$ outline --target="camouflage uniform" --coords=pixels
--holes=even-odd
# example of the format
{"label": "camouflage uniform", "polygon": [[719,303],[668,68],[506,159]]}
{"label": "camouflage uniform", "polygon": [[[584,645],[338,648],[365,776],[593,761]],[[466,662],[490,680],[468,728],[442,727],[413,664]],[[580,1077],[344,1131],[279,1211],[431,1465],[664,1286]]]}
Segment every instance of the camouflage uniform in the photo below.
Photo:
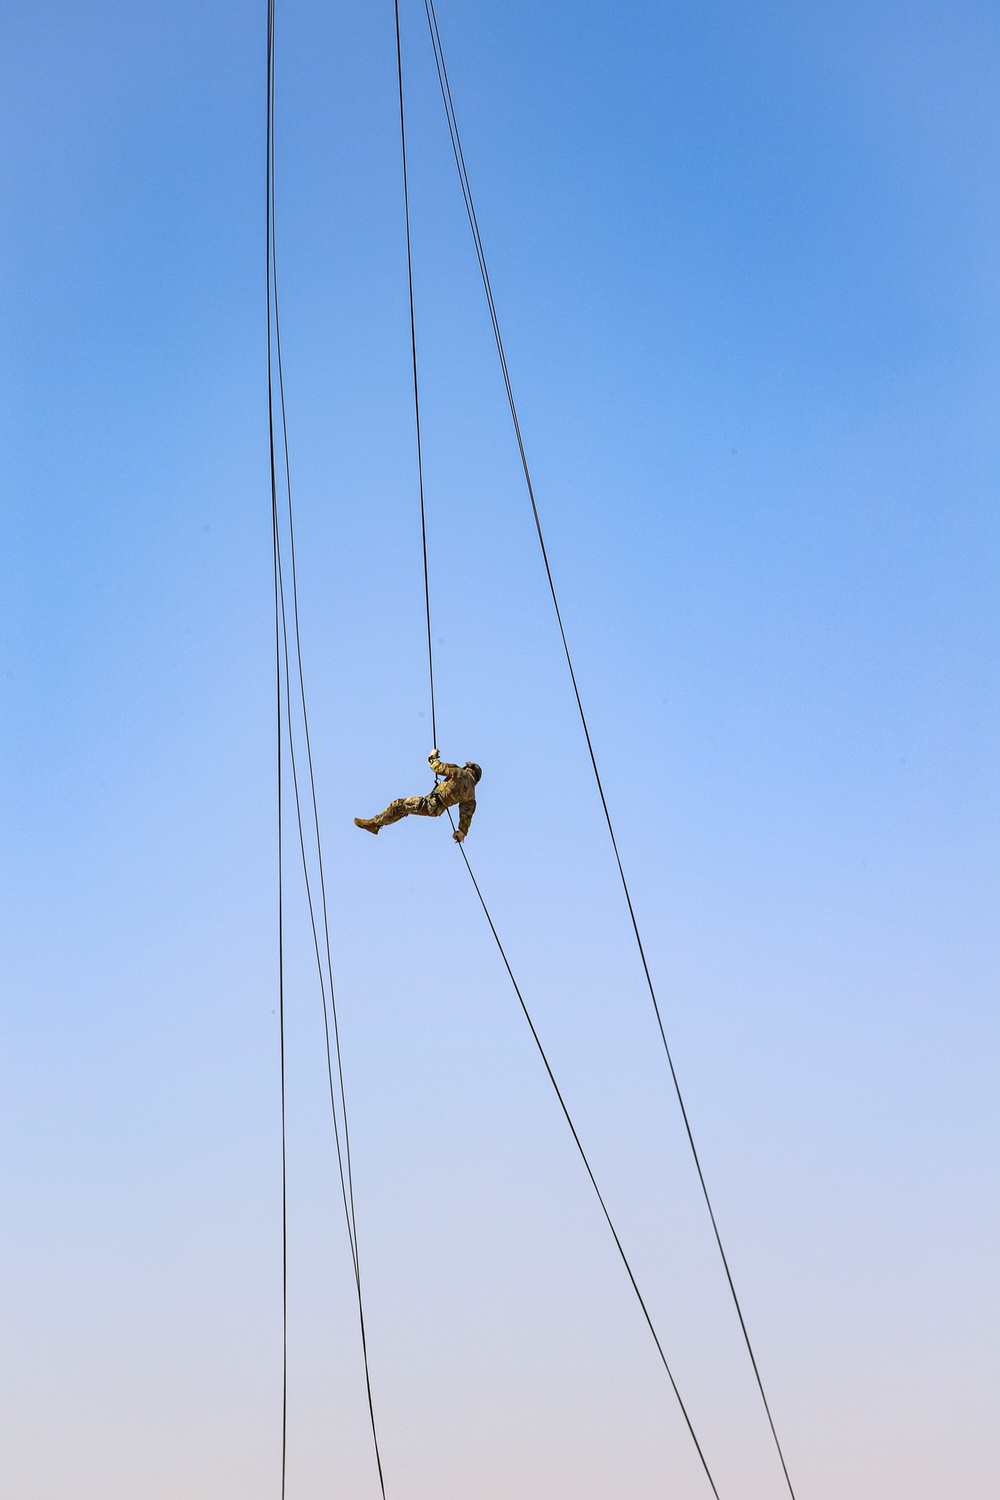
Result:
{"label": "camouflage uniform", "polygon": [[413,796],[394,800],[383,812],[370,819],[355,818],[356,825],[376,834],[381,828],[411,815],[439,817],[446,809],[457,805],[460,816],[458,830],[452,835],[457,842],[463,841],[469,829],[476,807],[475,789],[482,772],[476,763],[467,763],[464,767],[441,761],[435,748],[428,758],[431,771],[443,778],[427,796]]}

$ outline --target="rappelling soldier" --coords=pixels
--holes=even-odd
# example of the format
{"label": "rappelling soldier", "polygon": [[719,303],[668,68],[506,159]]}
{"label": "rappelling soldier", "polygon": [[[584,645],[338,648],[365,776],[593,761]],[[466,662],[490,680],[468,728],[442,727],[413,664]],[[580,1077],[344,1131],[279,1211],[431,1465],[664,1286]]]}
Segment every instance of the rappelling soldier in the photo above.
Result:
{"label": "rappelling soldier", "polygon": [[460,816],[458,829],[453,834],[454,840],[461,843],[468,832],[476,807],[476,786],[483,775],[479,764],[468,762],[462,767],[441,761],[436,747],[428,757],[429,764],[436,777],[443,778],[428,795],[396,799],[381,813],[370,819],[354,818],[357,826],[377,835],[381,827],[394,823],[410,815],[438,817],[449,807],[458,806]]}

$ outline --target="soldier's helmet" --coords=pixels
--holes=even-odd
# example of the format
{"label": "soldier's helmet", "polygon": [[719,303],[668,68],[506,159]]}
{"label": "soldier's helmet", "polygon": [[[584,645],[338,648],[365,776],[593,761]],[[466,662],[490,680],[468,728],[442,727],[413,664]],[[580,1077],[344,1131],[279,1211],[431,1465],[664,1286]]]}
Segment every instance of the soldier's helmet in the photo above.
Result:
{"label": "soldier's helmet", "polygon": [[482,776],[482,769],[478,764],[471,762],[467,762],[465,767],[473,776],[476,783],[479,782]]}

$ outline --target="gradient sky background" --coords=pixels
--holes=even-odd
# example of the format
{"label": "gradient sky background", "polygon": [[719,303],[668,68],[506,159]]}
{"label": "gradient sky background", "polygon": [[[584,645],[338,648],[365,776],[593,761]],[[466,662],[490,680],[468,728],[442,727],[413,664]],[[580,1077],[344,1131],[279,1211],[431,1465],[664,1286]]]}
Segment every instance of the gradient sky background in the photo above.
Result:
{"label": "gradient sky background", "polygon": [[[993,4],[818,0],[812,4],[441,2],[439,10],[513,376],[567,626],[692,1121],[799,1500],[993,1500],[1000,1488],[997,1189],[998,394],[1000,394],[1000,11]],[[11,1500],[272,1500],[280,1457],[280,1197],[275,942],[272,620],[264,362],[264,4],[96,3],[5,7],[1,131],[3,142],[2,1490]],[[390,1500],[700,1498],[709,1492],[444,824],[407,823],[374,840],[357,833],[353,815],[430,784],[391,5],[278,0],[278,228],[303,620],[339,985],[373,1370]],[[404,0],[417,287],[442,753],[483,762],[481,806],[468,847],[660,1328],[725,1500],[765,1500],[783,1492],[698,1194],[622,905],[541,572],[417,0]],[[292,903],[288,1015],[290,1156],[290,1500],[376,1497],[345,1235],[334,1191],[319,1013],[300,901]]]}

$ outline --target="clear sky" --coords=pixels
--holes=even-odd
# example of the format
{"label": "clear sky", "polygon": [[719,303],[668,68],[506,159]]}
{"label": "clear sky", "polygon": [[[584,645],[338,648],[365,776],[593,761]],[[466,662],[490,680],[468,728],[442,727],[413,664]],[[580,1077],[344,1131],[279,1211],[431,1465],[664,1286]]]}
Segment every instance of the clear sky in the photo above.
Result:
{"label": "clear sky", "polygon": [[[972,0],[439,0],[439,15],[548,542],[582,688],[696,1136],[799,1500],[993,1500],[1000,1487],[997,1182],[998,479],[1000,479],[1000,10]],[[11,1500],[273,1500],[280,1458],[280,1161],[276,1005],[271,555],[264,399],[264,4],[57,3],[5,6],[1,97],[3,735],[0,1488]],[[416,820],[368,837],[350,821],[394,796],[428,789],[426,699],[391,5],[279,0],[276,200],[305,651],[333,912],[372,1367],[390,1500],[698,1500],[709,1492],[445,826]],[[547,597],[417,0],[403,0],[441,752],[484,765],[479,810],[468,848],[663,1335],[724,1500],[772,1500],[782,1485],[696,1188],[615,876]],[[337,1210],[319,1014],[301,903],[291,902],[289,971],[289,1500],[376,1498],[345,1231]]]}

